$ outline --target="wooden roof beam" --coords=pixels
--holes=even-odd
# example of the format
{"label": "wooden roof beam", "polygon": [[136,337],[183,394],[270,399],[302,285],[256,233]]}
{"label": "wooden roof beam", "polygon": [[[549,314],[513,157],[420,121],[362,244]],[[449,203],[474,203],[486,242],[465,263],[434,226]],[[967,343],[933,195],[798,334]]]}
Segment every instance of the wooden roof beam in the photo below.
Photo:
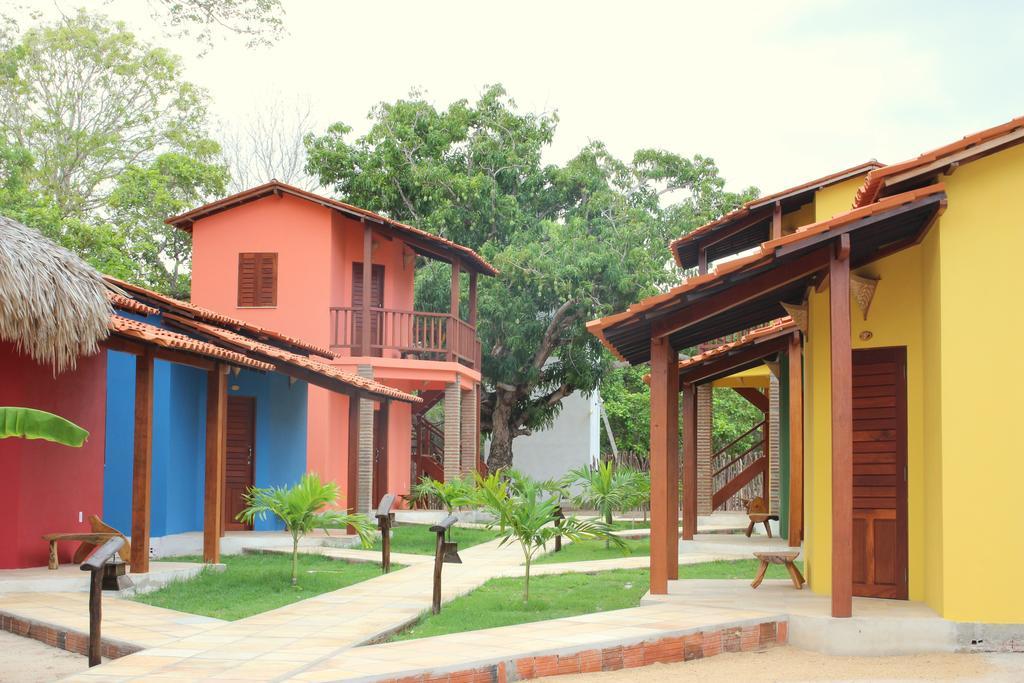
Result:
{"label": "wooden roof beam", "polygon": [[651,322],[651,336],[655,338],[666,336],[712,317],[725,311],[763,296],[828,267],[830,249],[826,247],[814,250],[787,263],[778,265],[752,277],[748,280],[709,295],[687,307]]}

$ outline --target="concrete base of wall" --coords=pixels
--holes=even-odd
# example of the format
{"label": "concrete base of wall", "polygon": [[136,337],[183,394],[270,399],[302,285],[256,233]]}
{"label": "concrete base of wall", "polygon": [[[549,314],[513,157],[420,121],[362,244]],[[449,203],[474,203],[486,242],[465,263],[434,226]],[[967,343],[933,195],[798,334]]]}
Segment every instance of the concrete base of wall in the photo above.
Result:
{"label": "concrete base of wall", "polygon": [[[829,617],[831,598],[806,589],[796,591],[789,580],[766,580],[754,591],[747,580],[694,580],[669,581],[669,595],[645,595],[640,604],[652,604],[677,602],[688,607],[736,609],[740,606],[745,610],[785,616],[789,624],[789,643],[796,647],[834,656],[889,656],[944,652],[1024,652],[1024,624],[1012,625],[964,623],[943,619],[926,605],[917,602],[854,597],[852,618],[838,619]],[[690,552],[683,543],[681,552]]]}
{"label": "concrete base of wall", "polygon": [[[45,567],[0,571],[0,593],[73,592],[89,592],[89,574],[80,570],[78,565],[66,564],[61,566],[56,570],[50,570]],[[153,591],[175,581],[185,580],[196,576],[206,565],[199,563],[165,562],[152,562],[148,574],[136,574],[128,573],[120,594],[126,596]],[[225,565],[211,565],[215,568],[223,569]]]}
{"label": "concrete base of wall", "polygon": [[853,617],[845,619],[836,619],[826,616],[810,616],[789,614],[790,642],[795,647],[835,656],[890,656],[937,652],[952,652],[958,650],[955,623],[939,619]]}
{"label": "concrete base of wall", "polygon": [[[292,540],[289,533],[282,531],[261,532],[257,531],[227,532],[221,540],[221,553],[225,555],[235,555],[242,554],[244,548],[291,548]],[[201,555],[203,548],[203,532],[187,532],[159,537],[151,539],[151,558],[160,558],[187,555]],[[354,536],[347,536],[339,531],[328,535],[318,532],[305,536],[299,545],[330,545],[334,547],[348,547],[359,540]]]}

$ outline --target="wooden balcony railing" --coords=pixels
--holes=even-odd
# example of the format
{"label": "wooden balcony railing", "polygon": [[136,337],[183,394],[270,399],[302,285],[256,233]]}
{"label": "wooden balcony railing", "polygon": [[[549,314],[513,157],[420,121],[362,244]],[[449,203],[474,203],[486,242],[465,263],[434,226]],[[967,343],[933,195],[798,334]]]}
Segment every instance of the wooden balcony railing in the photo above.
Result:
{"label": "wooden balcony railing", "polygon": [[363,338],[362,329],[363,309],[350,307],[331,307],[331,347],[337,349],[351,349],[354,355],[379,356],[388,351],[397,352],[404,358],[455,361],[479,370],[481,348],[474,326],[450,314],[378,308],[369,308],[370,336],[369,349],[362,349]]}

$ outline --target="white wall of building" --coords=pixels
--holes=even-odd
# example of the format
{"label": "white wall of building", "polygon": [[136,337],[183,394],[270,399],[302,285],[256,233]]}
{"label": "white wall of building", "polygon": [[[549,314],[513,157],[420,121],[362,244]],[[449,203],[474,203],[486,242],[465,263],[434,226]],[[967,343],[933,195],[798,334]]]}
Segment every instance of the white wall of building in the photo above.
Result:
{"label": "white wall of building", "polygon": [[[513,467],[535,479],[542,480],[560,478],[570,470],[597,462],[600,456],[601,405],[599,392],[595,391],[588,398],[577,392],[563,399],[561,412],[549,428],[535,431],[532,435],[516,437],[513,441]],[[488,442],[485,446],[485,454],[489,446]]]}

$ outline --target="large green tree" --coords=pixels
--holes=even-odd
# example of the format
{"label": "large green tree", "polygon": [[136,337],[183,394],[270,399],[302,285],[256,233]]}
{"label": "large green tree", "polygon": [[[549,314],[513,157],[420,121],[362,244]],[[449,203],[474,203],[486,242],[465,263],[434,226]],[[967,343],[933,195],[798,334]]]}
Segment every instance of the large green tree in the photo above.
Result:
{"label": "large green tree", "polygon": [[[734,206],[743,196],[728,193],[711,158],[687,158],[661,150],[639,150],[629,162],[616,158],[601,142],[592,142],[564,165],[545,163],[542,157],[555,135],[557,116],[521,112],[500,86],[491,86],[474,104],[462,99],[441,110],[418,94],[373,108],[370,130],[353,139],[349,125],[338,122],[321,135],[307,137],[308,171],[347,200],[410,223],[476,249],[502,272],[498,278],[484,278],[480,287],[480,336],[483,343],[485,390],[482,402],[482,428],[491,435],[490,469],[512,465],[512,440],[550,423],[567,394],[594,391],[611,360],[585,328],[586,320],[621,309],[676,278],[666,247],[667,241]],[[447,267],[436,263],[423,267],[417,278],[417,304],[426,307],[446,301]]]}
{"label": "large green tree", "polygon": [[216,145],[207,134],[207,94],[183,78],[180,60],[171,53],[140,41],[121,23],[81,12],[52,23],[33,27],[21,33],[9,22],[0,32],[0,156],[4,156],[0,211],[12,214],[86,257],[96,267],[177,294],[187,292],[188,252],[182,239],[167,230],[162,221],[166,216],[223,193],[228,178]]}

